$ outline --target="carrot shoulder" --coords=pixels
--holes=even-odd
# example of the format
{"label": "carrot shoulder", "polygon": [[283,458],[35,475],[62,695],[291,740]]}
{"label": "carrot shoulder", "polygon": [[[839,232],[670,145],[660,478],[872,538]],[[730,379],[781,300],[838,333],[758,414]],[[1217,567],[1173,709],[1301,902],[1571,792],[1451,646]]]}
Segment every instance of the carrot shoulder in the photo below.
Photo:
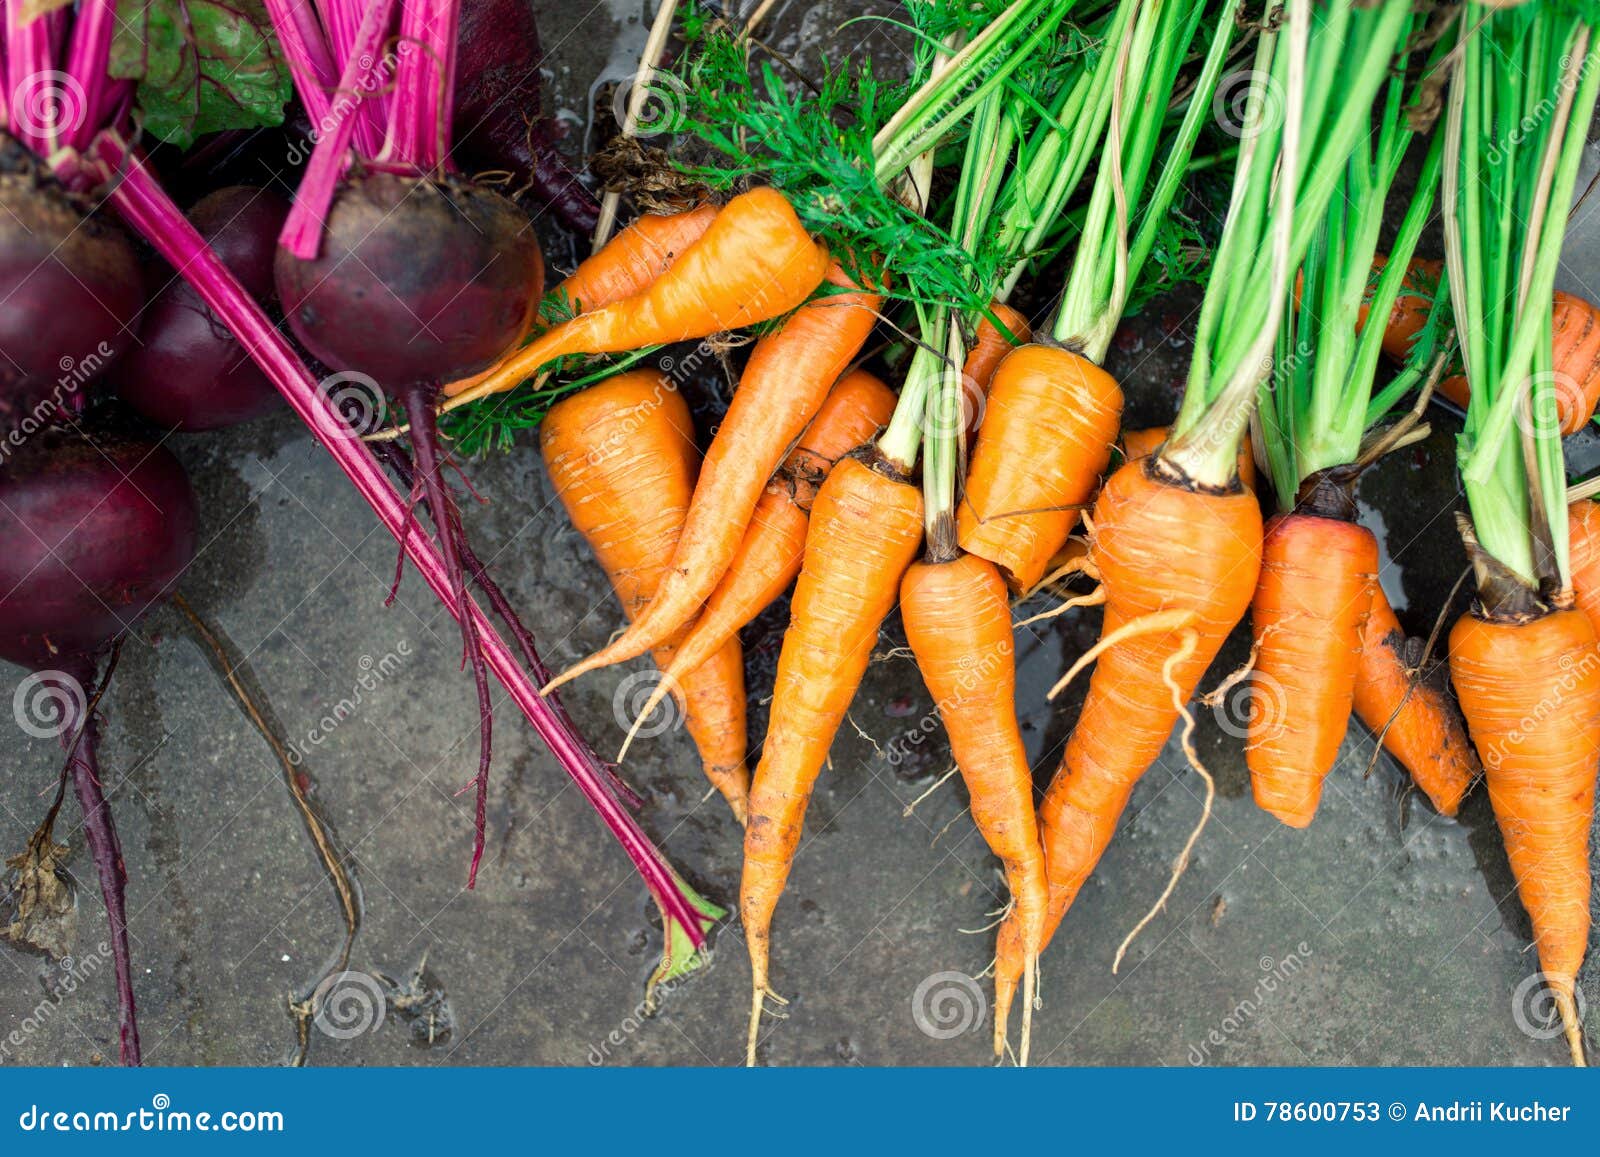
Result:
{"label": "carrot shoulder", "polygon": [[1436,679],[1414,670],[1408,653],[1413,649],[1380,585],[1374,582],[1355,683],[1353,704],[1355,713],[1405,769],[1442,815],[1455,816],[1462,800],[1482,769],[1468,739],[1463,719],[1449,693]]}
{"label": "carrot shoulder", "polygon": [[[1214,494],[1153,473],[1155,459],[1125,464],[1107,481],[1094,507],[1091,555],[1105,588],[1105,613],[1099,654],[1082,711],[1039,811],[1050,891],[1045,933],[1048,941],[1106,848],[1136,783],[1164,748],[1180,715],[1177,702],[1187,701],[1226,637],[1247,611],[1261,570],[1262,522],[1256,498],[1241,488]],[[1002,1016],[1023,972],[1025,954],[1016,919],[1010,918],[1002,925],[996,969],[997,1005]]]}
{"label": "carrot shoulder", "polygon": [[719,210],[707,204],[673,214],[643,214],[619,233],[598,252],[581,263],[575,271],[556,288],[565,295],[575,312],[591,311],[642,293],[663,274],[686,249],[706,233]]}
{"label": "carrot shoulder", "polygon": [[803,306],[776,332],[758,342],[705,460],[675,556],[650,606],[611,644],[562,673],[550,686],[556,687],[588,671],[641,654],[689,623],[733,562],[756,507],[771,476],[819,410],[835,382],[858,352],[877,319],[878,296],[855,288],[837,264],[830,271],[830,283],[847,291],[825,295]]}

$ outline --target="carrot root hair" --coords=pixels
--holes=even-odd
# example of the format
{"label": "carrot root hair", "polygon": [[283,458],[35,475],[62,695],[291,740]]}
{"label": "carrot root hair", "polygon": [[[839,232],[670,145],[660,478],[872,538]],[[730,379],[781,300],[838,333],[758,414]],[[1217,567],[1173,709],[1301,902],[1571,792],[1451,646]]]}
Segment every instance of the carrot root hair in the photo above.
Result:
{"label": "carrot root hair", "polygon": [[1187,609],[1176,609],[1150,613],[1133,620],[1103,636],[1075,662],[1048,692],[1047,698],[1053,700],[1085,669],[1107,650],[1132,638],[1144,635],[1180,630],[1191,627],[1196,616],[1194,611]]}

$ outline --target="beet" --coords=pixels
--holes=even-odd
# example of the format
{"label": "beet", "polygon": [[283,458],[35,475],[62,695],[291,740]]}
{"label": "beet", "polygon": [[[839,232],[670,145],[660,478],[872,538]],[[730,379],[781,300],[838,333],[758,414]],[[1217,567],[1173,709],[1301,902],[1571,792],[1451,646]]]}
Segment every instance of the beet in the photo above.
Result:
{"label": "beet", "polygon": [[61,668],[71,660],[95,656],[113,639],[128,629],[173,583],[192,558],[196,540],[196,502],[183,468],[167,450],[136,441],[107,440],[92,444],[70,431],[50,430],[27,440],[0,468],[0,581],[0,657],[36,669]]}
{"label": "beet", "polygon": [[305,261],[279,248],[276,265],[277,289],[294,333],[313,355],[333,369],[368,374],[393,398],[412,385],[439,385],[485,368],[527,329],[543,289],[543,259],[527,218],[507,197],[469,183],[375,172],[363,174],[340,189],[328,217],[319,256]]}
{"label": "beet", "polygon": [[48,421],[56,409],[71,402],[121,355],[129,344],[145,294],[137,255],[126,234],[84,198],[68,193],[19,142],[0,133],[0,331],[0,432]]}
{"label": "beet", "polygon": [[83,813],[85,839],[96,868],[109,922],[119,1010],[119,1053],[124,1064],[139,1065],[141,1058],[126,920],[126,869],[97,757],[96,671],[100,658],[176,580],[195,555],[196,500],[180,463],[162,447],[126,440],[90,441],[57,427],[28,439],[0,471],[0,571],[0,657],[34,668],[38,685],[60,705],[59,734],[68,753],[66,771]]}
{"label": "beet", "polygon": [[[191,432],[216,429],[255,419],[282,407],[282,398],[244,347],[202,301],[197,291],[162,263],[151,270],[164,281],[144,313],[139,344],[126,354],[114,375],[119,395],[140,414],[162,426]],[[269,190],[232,185],[206,196],[188,213],[189,219],[257,303],[270,308],[276,301],[273,265],[277,236],[289,209],[286,200]]]}

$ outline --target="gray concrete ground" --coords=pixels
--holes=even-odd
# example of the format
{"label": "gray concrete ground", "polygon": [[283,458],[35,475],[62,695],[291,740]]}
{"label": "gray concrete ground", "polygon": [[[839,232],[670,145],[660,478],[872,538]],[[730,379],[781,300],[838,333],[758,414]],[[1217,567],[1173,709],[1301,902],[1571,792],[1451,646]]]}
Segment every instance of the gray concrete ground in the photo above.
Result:
{"label": "gray concrete ground", "polygon": [[[312,1031],[310,1062],[324,1064],[734,1064],[742,1053],[748,971],[736,922],[719,927],[712,966],[666,995],[656,1016],[640,1016],[641,987],[661,946],[649,900],[617,847],[515,713],[501,701],[487,863],[477,891],[463,890],[471,835],[471,798],[454,795],[475,767],[476,717],[454,627],[412,574],[386,610],[395,549],[320,450],[285,415],[221,435],[172,439],[204,498],[203,550],[181,591],[241,655],[284,735],[304,751],[303,781],[347,850],[365,901],[351,968],[376,980],[389,1008],[368,1032]],[[1457,822],[1437,817],[1386,757],[1366,776],[1373,739],[1354,724],[1314,825],[1303,833],[1282,828],[1251,803],[1240,738],[1242,702],[1202,712],[1198,744],[1221,793],[1193,865],[1116,976],[1114,948],[1156,896],[1200,807],[1199,782],[1173,744],[1140,784],[1114,843],[1044,960],[1034,1060],[1052,1064],[1561,1064],[1566,1052],[1518,1002],[1520,983],[1537,969],[1496,830],[1480,789]],[[180,615],[162,609],[129,642],[107,703],[103,758],[127,857],[136,978],[149,1063],[279,1065],[295,1052],[287,998],[305,996],[341,943],[339,910],[268,749],[231,700]],[[941,735],[911,746],[932,706],[910,661],[889,656],[870,670],[811,807],[805,841],[777,919],[774,985],[791,1000],[786,1021],[769,1021],[761,1056],[771,1065],[985,1064],[986,968],[1001,877],[971,824],[959,779],[928,790],[949,763]],[[553,666],[592,650],[618,623],[600,573],[556,505],[532,442],[469,471],[489,503],[468,513],[473,537],[507,583]],[[91,975],[65,996],[64,966],[0,946],[0,1063],[81,1064],[114,1061],[114,1008],[100,902],[70,804],[61,829],[80,888],[74,967]],[[1363,483],[1365,513],[1386,544],[1384,583],[1412,633],[1425,633],[1464,561],[1451,527],[1453,423],[1445,416],[1429,442],[1382,464]],[[678,729],[638,747],[624,773],[647,799],[640,820],[704,894],[731,905],[737,894],[740,834],[719,799],[706,800],[692,745]],[[1044,690],[1097,633],[1097,616],[1077,613],[1019,632],[1022,722],[1041,781],[1054,767],[1080,699],[1046,704]],[[1132,425],[1170,419],[1185,366],[1192,294],[1154,303],[1118,340],[1113,367],[1130,386]],[[625,75],[641,35],[638,12],[617,7],[545,16],[558,102],[586,118],[590,77]],[[60,754],[54,742],[8,731],[0,806],[0,850],[19,851],[46,804]],[[627,669],[582,679],[566,698],[582,729],[605,751],[621,739],[612,699]],[[776,609],[749,630],[753,736],[760,737],[784,612]],[[836,5],[809,10],[806,24],[838,25]],[[355,709],[332,729],[319,722],[344,699]],[[1579,288],[1593,262],[1575,260],[1566,272]],[[1582,987],[1600,996],[1600,972],[1591,964]],[[1587,213],[1577,253],[1598,236]],[[1217,670],[1244,658],[1236,638]],[[349,1007],[360,1029],[360,977]],[[891,622],[881,650],[901,642]]]}

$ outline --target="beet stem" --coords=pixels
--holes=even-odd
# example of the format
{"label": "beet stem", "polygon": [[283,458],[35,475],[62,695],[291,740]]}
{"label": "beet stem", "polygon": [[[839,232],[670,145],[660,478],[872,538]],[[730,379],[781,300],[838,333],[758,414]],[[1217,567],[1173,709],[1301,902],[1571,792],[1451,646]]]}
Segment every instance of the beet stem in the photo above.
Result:
{"label": "beet stem", "polygon": [[[97,754],[98,732],[93,706],[85,706],[80,717],[67,719],[63,736],[70,735],[68,765],[83,817],[85,838],[98,875],[110,930],[119,1015],[119,1055],[123,1066],[138,1066],[142,1064],[128,939],[125,894],[126,868],[110,807],[102,789]],[[69,674],[85,688],[95,679],[92,665],[85,663]]]}
{"label": "beet stem", "polygon": [[473,851],[467,887],[474,888],[486,841],[487,799],[492,743],[492,707],[486,667],[465,583],[460,550],[464,535],[442,472],[434,405],[438,390],[436,386],[409,386],[401,392],[407,414],[418,475],[426,494],[461,626],[464,664],[470,664],[479,705],[480,755],[477,777]]}
{"label": "beet stem", "polygon": [[[404,504],[362,441],[350,436],[348,422],[306,369],[296,352],[173,203],[138,156],[113,132],[104,132],[95,139],[92,156],[118,175],[110,198],[124,218],[182,275],[257,361],[300,418],[326,448],[366,502],[397,541],[403,537],[407,519]],[[584,743],[554,713],[482,611],[470,598],[467,607],[475,620],[487,662],[528,721],[625,850],[663,914],[669,948],[680,937],[696,954],[706,944],[706,932],[716,919],[716,910],[682,880],[584,755]],[[459,614],[442,560],[426,536],[411,535],[405,547],[418,572],[453,614]]]}

